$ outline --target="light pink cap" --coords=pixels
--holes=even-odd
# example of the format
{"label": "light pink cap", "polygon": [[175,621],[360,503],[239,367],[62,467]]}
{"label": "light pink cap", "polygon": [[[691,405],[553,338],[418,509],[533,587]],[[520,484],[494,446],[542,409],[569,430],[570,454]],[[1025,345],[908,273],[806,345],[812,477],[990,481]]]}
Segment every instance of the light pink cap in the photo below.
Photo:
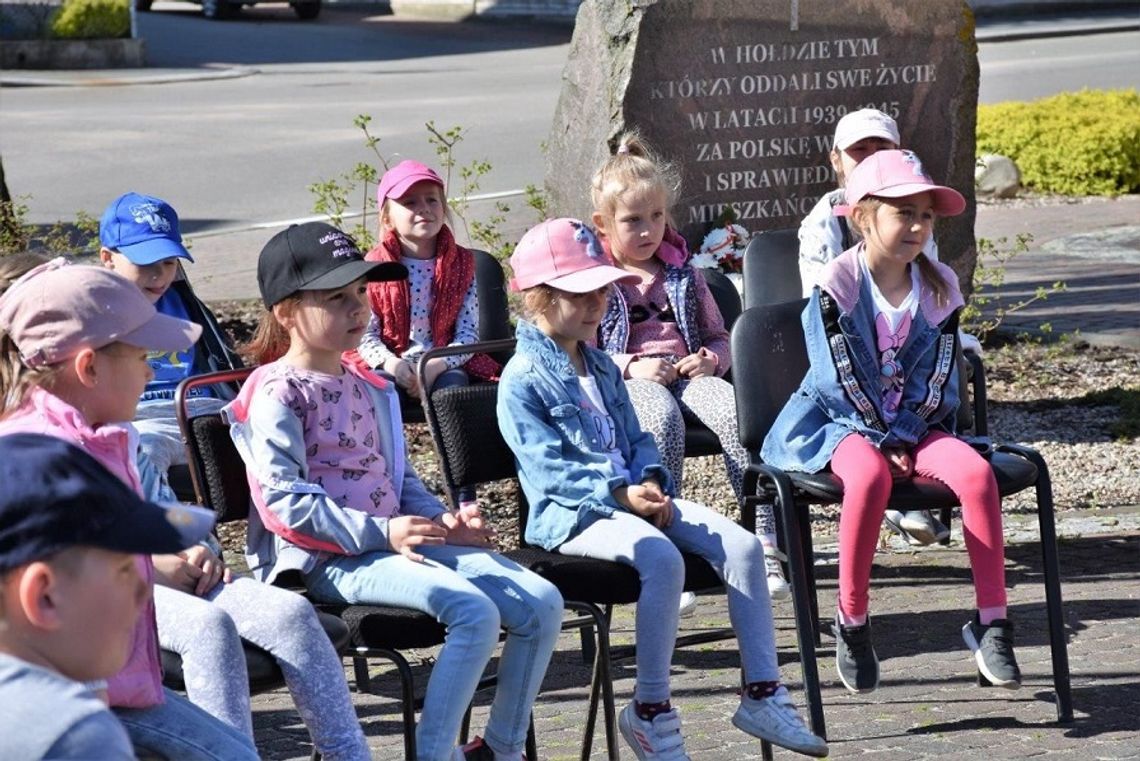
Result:
{"label": "light pink cap", "polygon": [[837,122],[833,144],[835,149],[842,151],[861,140],[874,137],[888,140],[897,146],[901,142],[897,124],[893,118],[881,111],[871,108],[864,108],[846,114]]}
{"label": "light pink cap", "polygon": [[933,197],[934,213],[940,216],[956,216],[965,209],[965,198],[957,191],[948,187],[936,185],[925,172],[918,156],[909,150],[889,150],[876,152],[859,163],[847,178],[845,190],[845,204],[834,206],[833,213],[837,216],[848,216],[853,206],[868,195],[883,198],[900,198],[921,193],[931,193]]}
{"label": "light pink cap", "polygon": [[601,244],[587,225],[577,219],[559,218],[545,221],[527,231],[516,247],[510,261],[514,275],[510,283],[512,290],[522,291],[540,284],[573,293],[586,293],[618,281],[637,282],[639,277],[609,264]]}
{"label": "light pink cap", "polygon": [[377,193],[378,203],[382,205],[387,198],[399,199],[417,182],[428,181],[438,185],[443,190],[444,182],[436,172],[424,164],[413,160],[405,160],[388,170],[381,178],[378,184]]}
{"label": "light pink cap", "polygon": [[0,327],[10,335],[25,363],[31,367],[45,367],[70,358],[85,348],[97,349],[120,341],[151,351],[182,351],[191,346],[201,335],[202,327],[194,323],[159,313],[136,285],[109,269],[91,266],[62,266],[55,261],[34,269],[18,280],[0,298]]}

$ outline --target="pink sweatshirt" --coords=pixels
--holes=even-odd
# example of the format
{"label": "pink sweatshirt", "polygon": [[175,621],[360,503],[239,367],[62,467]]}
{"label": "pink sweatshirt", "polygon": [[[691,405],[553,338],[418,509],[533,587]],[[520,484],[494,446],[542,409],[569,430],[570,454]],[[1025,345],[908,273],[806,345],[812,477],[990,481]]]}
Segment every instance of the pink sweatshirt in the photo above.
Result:
{"label": "pink sweatshirt", "polygon": [[[59,398],[40,388],[35,388],[21,407],[0,421],[0,435],[22,432],[42,434],[60,438],[78,445],[134,490],[141,494],[141,483],[134,457],[138,444],[136,431],[129,423],[105,425],[92,429],[79,411]],[[111,706],[130,708],[147,708],[164,702],[157,630],[153,597],[149,599],[135,626],[129,658],[123,669],[107,682]],[[149,556],[140,555],[135,558],[140,572],[150,587],[154,582],[154,566]]]}

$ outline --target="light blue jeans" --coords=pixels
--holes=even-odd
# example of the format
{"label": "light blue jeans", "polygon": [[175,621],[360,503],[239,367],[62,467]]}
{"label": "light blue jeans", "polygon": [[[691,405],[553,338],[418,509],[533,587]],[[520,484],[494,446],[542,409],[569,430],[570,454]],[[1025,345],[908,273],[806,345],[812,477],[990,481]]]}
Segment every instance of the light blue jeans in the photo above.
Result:
{"label": "light blue jeans", "polygon": [[163,704],[144,709],[113,708],[114,713],[126,729],[137,752],[144,751],[180,761],[257,761],[258,755],[250,738],[210,715],[180,695],[164,688],[165,700]]}
{"label": "light blue jeans", "polygon": [[501,627],[508,632],[498,667],[498,685],[483,738],[500,754],[519,754],[524,748],[530,712],[560,632],[563,605],[561,595],[554,585],[498,554],[464,546],[440,545],[416,548],[427,560],[418,564],[397,553],[377,551],[332,559],[307,574],[306,583],[313,597],[326,602],[393,605],[425,611],[447,626],[447,636],[432,670],[417,731],[418,758],[422,761],[450,761],[463,715],[497,643]]}
{"label": "light blue jeans", "polygon": [[661,531],[640,516],[617,510],[608,518],[595,513],[593,521],[557,549],[561,554],[613,561],[633,566],[639,573],[641,588],[635,615],[636,660],[637,672],[635,698],[644,704],[670,700],[669,673],[678,625],[678,604],[684,583],[684,564],[681,551],[705,557],[725,583],[730,620],[738,640],[742,666],[747,682],[779,680],[772,615],[767,585],[763,550],[759,539],[728,518],[700,504],[674,498],[674,519],[670,526]]}

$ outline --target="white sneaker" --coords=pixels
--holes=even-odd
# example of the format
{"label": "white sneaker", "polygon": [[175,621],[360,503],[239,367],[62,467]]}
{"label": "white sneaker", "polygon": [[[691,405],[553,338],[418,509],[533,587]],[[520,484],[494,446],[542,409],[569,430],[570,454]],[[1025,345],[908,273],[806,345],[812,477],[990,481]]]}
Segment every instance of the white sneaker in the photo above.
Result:
{"label": "white sneaker", "polygon": [[650,722],[637,717],[632,701],[619,714],[619,726],[622,736],[631,747],[639,760],[690,761],[685,749],[680,729],[681,723],[676,709],[658,714]]}
{"label": "white sneaker", "polygon": [[688,617],[693,615],[697,606],[697,597],[695,593],[687,591],[681,594],[679,605],[679,617]]}
{"label": "white sneaker", "polygon": [[782,562],[787,562],[787,556],[776,547],[764,547],[766,576],[770,599],[774,601],[784,600],[790,597],[790,588],[783,572]]}
{"label": "white sneaker", "polygon": [[912,546],[927,546],[944,540],[950,536],[950,530],[928,510],[915,510],[904,512],[893,510],[888,510],[885,515],[885,521]]}
{"label": "white sneaker", "polygon": [[827,742],[810,731],[797,711],[785,687],[781,685],[773,696],[759,700],[754,700],[745,696],[732,719],[733,724],[744,732],[795,752],[815,757],[824,757],[828,755]]}

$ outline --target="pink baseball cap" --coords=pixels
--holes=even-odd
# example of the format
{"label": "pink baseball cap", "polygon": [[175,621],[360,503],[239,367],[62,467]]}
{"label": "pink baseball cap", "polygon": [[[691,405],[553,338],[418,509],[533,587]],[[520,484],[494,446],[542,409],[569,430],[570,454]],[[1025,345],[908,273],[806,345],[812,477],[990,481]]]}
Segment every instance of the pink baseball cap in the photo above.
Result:
{"label": "pink baseball cap", "polygon": [[900,137],[896,121],[884,112],[871,108],[864,108],[846,114],[837,122],[833,143],[835,149],[842,151],[861,140],[873,137],[888,140],[896,145],[900,144]]}
{"label": "pink baseball cap", "polygon": [[436,172],[424,164],[413,160],[405,160],[388,170],[381,178],[378,184],[377,193],[378,203],[382,204],[388,198],[397,199],[401,197],[417,182],[426,181],[435,183],[443,190],[444,182]]}
{"label": "pink baseball cap", "polygon": [[965,209],[966,201],[958,191],[948,187],[936,185],[926,173],[918,156],[909,150],[888,150],[874,153],[858,164],[847,179],[845,190],[845,204],[835,206],[833,210],[834,216],[849,216],[854,205],[868,196],[895,199],[922,193],[931,193],[934,201],[934,213],[940,216],[956,216]]}
{"label": "pink baseball cap", "polygon": [[85,348],[97,349],[121,341],[150,351],[182,351],[191,346],[201,336],[202,328],[195,323],[159,313],[135,284],[109,269],[91,266],[61,266],[61,259],[32,270],[14,283],[0,298],[0,328],[9,334],[27,365],[38,368],[65,361]]}
{"label": "pink baseball cap", "polygon": [[527,231],[516,247],[510,261],[514,275],[510,283],[512,290],[522,291],[540,284],[573,293],[586,293],[618,281],[637,282],[639,277],[609,264],[601,243],[587,225],[577,219],[559,218],[545,221]]}

